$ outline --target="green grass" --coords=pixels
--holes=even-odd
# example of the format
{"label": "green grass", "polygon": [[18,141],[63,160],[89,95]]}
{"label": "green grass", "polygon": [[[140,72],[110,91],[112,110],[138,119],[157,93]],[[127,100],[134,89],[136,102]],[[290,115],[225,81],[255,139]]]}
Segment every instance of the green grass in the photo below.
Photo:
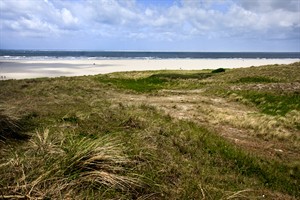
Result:
{"label": "green grass", "polygon": [[141,93],[146,93],[159,90],[165,88],[170,88],[174,89],[178,88],[178,80],[202,80],[208,78],[212,76],[212,74],[203,72],[205,73],[190,73],[186,74],[174,73],[160,73],[151,75],[147,77],[133,79],[135,78],[110,78],[106,76],[103,76],[97,77],[97,80],[102,83],[110,84],[115,86],[118,88],[130,90]]}
{"label": "green grass", "polygon": [[[211,155],[215,154],[219,154],[224,160],[234,162],[228,166],[231,166],[241,174],[248,176],[253,176],[257,177],[268,187],[275,189],[282,189],[288,193],[296,195],[298,193],[295,191],[299,190],[298,182],[300,178],[299,173],[299,168],[295,165],[288,166],[277,162],[267,161],[263,159],[250,154],[248,154],[235,147],[221,139],[219,135],[210,134],[209,136],[204,139],[204,144],[208,151]],[[296,177],[293,176],[297,173]],[[276,174],[276,176],[273,175]]]}
{"label": "green grass", "polygon": [[292,110],[296,110],[300,111],[300,94],[295,93],[289,94],[281,94],[266,92],[248,91],[244,91],[246,92],[238,92],[238,95],[239,94],[257,106],[263,113],[271,115],[279,115],[283,116],[292,111]]}
{"label": "green grass", "polygon": [[124,89],[132,90],[138,92],[150,92],[155,90],[162,89],[165,82],[166,84],[167,80],[165,80],[158,78],[154,77],[150,77],[138,79],[131,79],[111,78],[102,78],[102,77],[98,79],[100,82],[105,83],[112,84],[119,88]]}
{"label": "green grass", "polygon": [[157,78],[170,80],[175,79],[175,80],[178,79],[195,79],[200,80],[208,78],[212,76],[212,74],[203,72],[201,73],[190,73],[186,74],[172,73],[164,73],[151,75],[150,77],[155,77]]}

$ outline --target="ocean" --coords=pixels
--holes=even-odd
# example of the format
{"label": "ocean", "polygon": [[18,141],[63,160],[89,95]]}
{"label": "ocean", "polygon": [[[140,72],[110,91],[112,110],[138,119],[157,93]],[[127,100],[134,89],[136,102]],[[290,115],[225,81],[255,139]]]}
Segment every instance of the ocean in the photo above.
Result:
{"label": "ocean", "polygon": [[110,59],[300,59],[300,52],[161,52],[139,51],[51,51],[29,50],[0,50],[0,60],[7,59],[16,60],[20,59],[37,60],[62,59],[91,59],[95,60]]}

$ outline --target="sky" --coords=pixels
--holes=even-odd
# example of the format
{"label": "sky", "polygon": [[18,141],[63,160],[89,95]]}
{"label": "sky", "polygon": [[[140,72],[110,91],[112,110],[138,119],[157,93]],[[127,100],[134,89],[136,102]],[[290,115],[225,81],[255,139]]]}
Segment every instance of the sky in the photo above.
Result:
{"label": "sky", "polygon": [[216,52],[223,51],[227,52],[248,51],[260,52],[264,51],[275,52],[300,52],[300,0],[0,0],[0,49],[27,49],[50,50],[110,50],[117,51],[121,50],[136,51],[203,51]]}

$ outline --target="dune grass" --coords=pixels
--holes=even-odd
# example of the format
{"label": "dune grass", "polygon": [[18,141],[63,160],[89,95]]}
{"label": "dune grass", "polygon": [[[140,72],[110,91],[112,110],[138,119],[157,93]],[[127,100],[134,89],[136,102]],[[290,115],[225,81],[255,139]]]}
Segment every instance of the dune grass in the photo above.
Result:
{"label": "dune grass", "polygon": [[[49,133],[49,129],[44,131],[35,133],[30,140],[30,147],[24,147],[17,152],[14,152],[14,156],[8,162],[1,165],[0,169],[6,171],[6,174],[2,174],[1,187],[1,192],[4,198],[16,195],[31,199],[43,199],[48,198],[63,199],[74,196],[85,198],[83,193],[91,193],[96,190],[98,195],[105,197],[104,191],[108,189],[115,190],[128,191],[140,186],[139,179],[133,173],[128,175],[126,168],[132,164],[130,159],[122,152],[122,146],[118,143],[109,139],[100,137],[96,139],[81,138],[75,135],[61,136],[59,139],[54,137],[53,133]],[[3,185],[6,183],[11,183],[8,185]]]}
{"label": "dune grass", "polygon": [[[280,116],[277,121],[287,126],[288,130],[297,131],[295,126],[299,105],[297,93],[289,92],[290,96],[279,96],[277,92],[266,93],[244,90],[235,90],[230,87],[257,82],[261,84],[260,80],[251,79],[240,83],[233,83],[232,74],[236,74],[236,70],[226,70],[225,73],[212,74],[206,71],[198,72],[139,72],[139,77],[133,77],[137,72],[130,73],[67,78],[20,80],[11,80],[1,81],[0,100],[3,109],[0,120],[1,134],[11,134],[22,129],[29,137],[15,141],[0,139],[0,197],[6,199],[156,199],[265,199],[299,199],[300,161],[296,159],[290,162],[265,156],[239,146],[224,137],[213,128],[215,124],[208,120],[204,123],[200,124],[188,119],[183,120],[169,115],[162,111],[159,106],[150,105],[146,102],[132,103],[132,98],[127,98],[128,102],[118,100],[127,99],[123,96],[132,94],[149,97],[157,95],[160,89],[166,97],[166,90],[201,88],[208,93],[203,94],[212,99],[216,96],[220,96],[229,102],[238,100],[230,95],[234,93],[248,101],[237,101],[252,109],[257,106],[261,115]],[[256,78],[258,69],[243,69],[243,73],[238,70],[239,77],[233,77],[236,81],[250,73]],[[264,107],[276,105],[283,101],[283,107],[276,107],[280,112],[271,113],[264,111]],[[290,126],[288,122],[289,116],[296,118]],[[245,122],[249,119],[245,117],[238,119]],[[279,76],[277,71],[276,80],[283,80]],[[263,69],[265,74],[269,73],[267,69]],[[216,112],[210,114],[217,117]],[[286,144],[291,140],[283,140]],[[291,80],[297,80],[294,76]],[[284,72],[285,67],[281,66]]]}
{"label": "dune grass", "polygon": [[134,79],[122,79],[118,78],[108,79],[102,79],[104,78],[98,79],[103,83],[107,83],[112,84],[120,88],[125,89],[129,89],[138,92],[150,92],[154,90],[158,90],[163,88],[163,85],[166,81],[159,78],[153,77],[146,77],[148,78]]}
{"label": "dune grass", "polygon": [[234,82],[237,83],[269,83],[278,82],[277,80],[271,79],[267,77],[262,77],[256,76],[258,77],[243,77],[236,81]]}
{"label": "dune grass", "polygon": [[[288,65],[269,65],[256,67],[233,69],[228,73],[223,73],[218,77],[219,81],[226,82],[235,82],[241,79],[247,82],[248,81],[254,82],[255,80],[253,78],[259,78],[258,81],[267,82],[275,82],[273,81],[282,82],[299,82],[300,78],[299,79],[300,75],[299,68],[300,62],[296,62]],[[249,79],[248,77],[250,77],[250,81]],[[252,76],[252,80],[251,79]]]}
{"label": "dune grass", "polygon": [[239,94],[257,106],[263,113],[273,115],[281,115],[281,116],[285,115],[293,110],[300,110],[300,94],[296,93],[290,94],[280,94],[264,92],[250,91],[245,91],[243,92],[239,92]]}
{"label": "dune grass", "polygon": [[[174,88],[178,89],[183,87],[180,87],[180,82],[185,82],[190,80],[194,80],[199,81],[210,77],[214,74],[208,73],[206,71],[200,72],[179,73],[178,71],[174,71],[174,73],[167,73],[165,72],[152,74],[147,77],[131,78],[133,77],[121,78],[123,77],[117,78],[113,77],[113,78],[102,76],[97,77],[97,80],[102,83],[105,83],[113,85],[119,88],[130,90],[140,93],[147,93],[160,90],[166,88]],[[188,84],[189,88],[195,87],[195,85]]]}

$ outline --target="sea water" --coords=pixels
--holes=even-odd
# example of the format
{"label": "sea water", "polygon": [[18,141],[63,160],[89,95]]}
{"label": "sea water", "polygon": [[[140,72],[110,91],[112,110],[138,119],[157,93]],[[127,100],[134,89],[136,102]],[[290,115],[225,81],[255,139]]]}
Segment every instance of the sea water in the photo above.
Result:
{"label": "sea water", "polygon": [[70,60],[83,59],[103,60],[108,59],[300,59],[300,52],[162,52],[140,51],[52,51],[30,50],[0,50],[0,60],[2,59],[16,60],[20,59],[37,60],[62,59]]}

